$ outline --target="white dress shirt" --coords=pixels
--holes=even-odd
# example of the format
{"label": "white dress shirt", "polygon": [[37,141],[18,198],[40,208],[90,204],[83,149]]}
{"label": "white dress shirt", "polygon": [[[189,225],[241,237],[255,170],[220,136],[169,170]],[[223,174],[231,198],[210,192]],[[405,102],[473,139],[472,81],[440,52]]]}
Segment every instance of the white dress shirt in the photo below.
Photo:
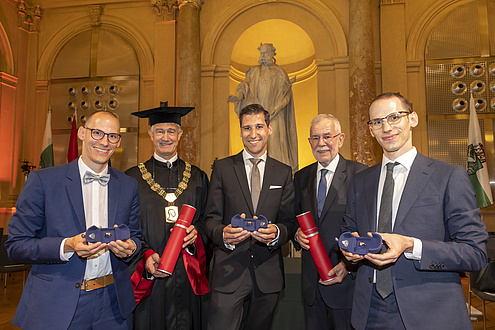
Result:
{"label": "white dress shirt", "polygon": [[[84,184],[83,177],[86,172],[90,172],[97,175],[103,175],[108,173],[108,166],[100,173],[96,173],[89,168],[83,161],[80,156],[78,160],[79,171],[82,188],[82,192],[86,225],[86,229],[93,225],[104,228],[108,228],[108,185],[103,186],[96,180],[88,184]],[[100,252],[98,257],[94,258],[88,258],[87,261],[84,279],[90,279],[97,278],[108,275],[112,273],[109,251],[107,247],[106,249]],[[63,250],[66,238],[62,242],[60,251],[62,260],[67,261],[73,256],[74,252],[64,253]]]}
{"label": "white dress shirt", "polygon": [[[394,187],[392,205],[392,227],[394,229],[397,212],[408,176],[413,163],[417,155],[417,151],[415,147],[399,157],[393,162],[384,155],[383,156],[379,181],[377,201],[376,228],[378,228],[378,222],[381,199],[384,184],[386,176],[386,164],[397,162],[400,164],[393,167]],[[421,239],[413,238],[414,241],[413,252],[411,253],[404,252],[404,256],[408,259],[417,260],[421,260],[422,244]],[[375,277],[376,275],[376,269],[375,271]]]}
{"label": "white dress shirt", "polygon": [[329,171],[325,174],[326,182],[326,191],[325,196],[327,195],[338,163],[340,158],[339,154],[337,154],[331,162],[325,167],[323,167],[318,161],[317,165],[316,192],[316,198],[318,195],[319,184],[321,177],[321,169],[325,169]]}

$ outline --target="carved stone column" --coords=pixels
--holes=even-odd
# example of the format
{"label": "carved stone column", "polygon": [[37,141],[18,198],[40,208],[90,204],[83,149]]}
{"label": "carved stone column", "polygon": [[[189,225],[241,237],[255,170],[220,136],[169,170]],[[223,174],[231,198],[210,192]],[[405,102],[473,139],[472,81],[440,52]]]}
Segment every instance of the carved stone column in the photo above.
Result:
{"label": "carved stone column", "polygon": [[373,1],[365,0],[350,0],[350,11],[349,60],[349,87],[350,99],[349,99],[351,144],[352,158],[357,161],[369,166],[375,164],[379,161],[376,140],[371,136],[367,125],[369,105],[372,100],[376,95],[375,67],[372,16],[372,5]]}
{"label": "carved stone column", "polygon": [[200,0],[186,0],[179,3],[178,26],[178,56],[177,89],[177,97],[176,104],[179,106],[192,106],[197,108],[182,118],[182,128],[184,132],[182,136],[179,151],[181,158],[193,164],[199,164],[200,160],[200,146],[201,142],[200,131],[200,115],[201,111],[200,107],[201,93],[200,40]]}

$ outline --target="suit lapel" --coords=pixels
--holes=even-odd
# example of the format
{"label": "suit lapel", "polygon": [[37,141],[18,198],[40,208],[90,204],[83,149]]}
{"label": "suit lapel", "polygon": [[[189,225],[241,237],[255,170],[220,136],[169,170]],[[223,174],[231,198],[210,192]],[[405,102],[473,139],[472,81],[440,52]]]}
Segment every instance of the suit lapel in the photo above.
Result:
{"label": "suit lapel", "polygon": [[108,227],[112,227],[116,222],[116,214],[119,207],[119,200],[121,185],[115,172],[114,169],[109,166],[108,170],[110,175],[110,180],[108,184],[108,194],[107,198],[108,202]]}
{"label": "suit lapel", "polygon": [[77,217],[76,225],[78,226],[78,231],[82,232],[86,230],[86,225],[83,200],[82,193],[81,178],[79,173],[78,160],[75,160],[68,165],[67,178],[66,190],[73,209]]}
{"label": "suit lapel", "polygon": [[434,171],[434,168],[430,167],[431,161],[426,157],[418,153],[411,167],[402,195],[395,220],[394,231],[399,228],[405,217],[408,213],[414,203],[418,198],[431,177],[431,175]]}
{"label": "suit lapel", "polygon": [[[238,181],[241,188],[242,193],[251,212],[251,214],[254,214],[250,190],[249,191],[249,186],[246,173],[244,161],[242,156],[242,152],[235,156],[233,160],[234,164],[234,171]],[[260,194],[260,200],[261,196]],[[265,174],[266,176],[266,171]],[[259,209],[259,204],[258,207]]]}
{"label": "suit lapel", "polygon": [[346,165],[346,161],[341,155],[333,176],[332,181],[327,194],[320,218],[323,219],[325,215],[328,211],[333,203],[343,185],[345,181],[347,176],[346,171],[347,170]]}
{"label": "suit lapel", "polygon": [[[377,231],[377,196],[379,179],[380,175],[381,163],[379,163],[370,169],[372,170],[365,180],[365,190],[364,196],[365,200],[364,202],[366,206],[368,217],[368,227],[365,231]],[[360,202],[356,201],[358,203]]]}
{"label": "suit lapel", "polygon": [[264,171],[262,187],[259,198],[257,209],[260,211],[264,201],[267,198],[270,187],[270,185],[271,181],[268,179],[274,177],[276,173],[275,163],[272,158],[271,158],[267,156],[266,159],[265,169]]}
{"label": "suit lapel", "polygon": [[[316,191],[317,169],[317,163],[314,163],[311,167],[309,171],[308,178],[310,178],[306,181],[306,185],[301,189],[301,197],[309,199],[310,210],[312,214],[317,216],[317,210]],[[305,212],[309,210],[301,210]],[[315,218],[314,220],[319,221]]]}

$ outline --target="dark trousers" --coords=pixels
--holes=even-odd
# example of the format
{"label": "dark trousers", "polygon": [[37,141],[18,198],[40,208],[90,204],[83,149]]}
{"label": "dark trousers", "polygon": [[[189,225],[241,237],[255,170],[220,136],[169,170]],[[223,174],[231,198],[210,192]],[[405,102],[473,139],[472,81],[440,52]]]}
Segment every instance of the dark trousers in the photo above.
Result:
{"label": "dark trousers", "polygon": [[269,330],[271,326],[272,321],[279,294],[278,292],[267,294],[261,292],[257,286],[252,271],[248,271],[239,288],[234,293],[224,293],[213,290],[211,292],[208,320],[208,330],[236,330],[241,328],[249,330]]}
{"label": "dark trousers", "polygon": [[373,285],[373,289],[369,313],[367,322],[366,329],[398,330],[405,329],[398,307],[396,300],[395,294],[393,291],[384,301],[381,297],[376,290],[376,285]]}
{"label": "dark trousers", "polygon": [[69,326],[69,330],[123,330],[132,329],[132,315],[127,319],[123,319],[121,316],[114,283],[105,287],[88,292],[81,290],[75,314]]}
{"label": "dark trousers", "polygon": [[304,302],[305,310],[305,322],[307,330],[351,330],[351,309],[332,309],[326,305],[321,296],[318,286],[316,289],[314,302],[311,306]]}

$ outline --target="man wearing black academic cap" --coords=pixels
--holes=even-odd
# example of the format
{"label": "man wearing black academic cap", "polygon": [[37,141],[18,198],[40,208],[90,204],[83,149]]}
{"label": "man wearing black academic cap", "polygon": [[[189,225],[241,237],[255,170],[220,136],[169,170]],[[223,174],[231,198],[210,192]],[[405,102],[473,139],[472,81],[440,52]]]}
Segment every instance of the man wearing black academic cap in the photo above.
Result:
{"label": "man wearing black academic cap", "polygon": [[[155,149],[154,155],[147,161],[129,169],[125,172],[138,181],[140,201],[140,226],[143,232],[142,249],[139,256],[133,260],[131,270],[138,304],[134,313],[134,329],[200,329],[202,325],[202,302],[201,295],[208,291],[208,285],[205,275],[205,261],[203,243],[206,238],[203,229],[203,218],[207,195],[208,179],[203,171],[179,158],[176,150],[183,132],[180,125],[182,117],[195,108],[189,107],[168,107],[167,102],[162,102],[158,108],[132,113],[141,118],[149,118],[150,128],[148,132]],[[182,252],[172,274],[168,275],[157,270],[161,255],[167,243],[178,214],[183,203],[196,207],[196,214],[184,240]],[[151,292],[148,297],[138,295],[146,291]]]}

